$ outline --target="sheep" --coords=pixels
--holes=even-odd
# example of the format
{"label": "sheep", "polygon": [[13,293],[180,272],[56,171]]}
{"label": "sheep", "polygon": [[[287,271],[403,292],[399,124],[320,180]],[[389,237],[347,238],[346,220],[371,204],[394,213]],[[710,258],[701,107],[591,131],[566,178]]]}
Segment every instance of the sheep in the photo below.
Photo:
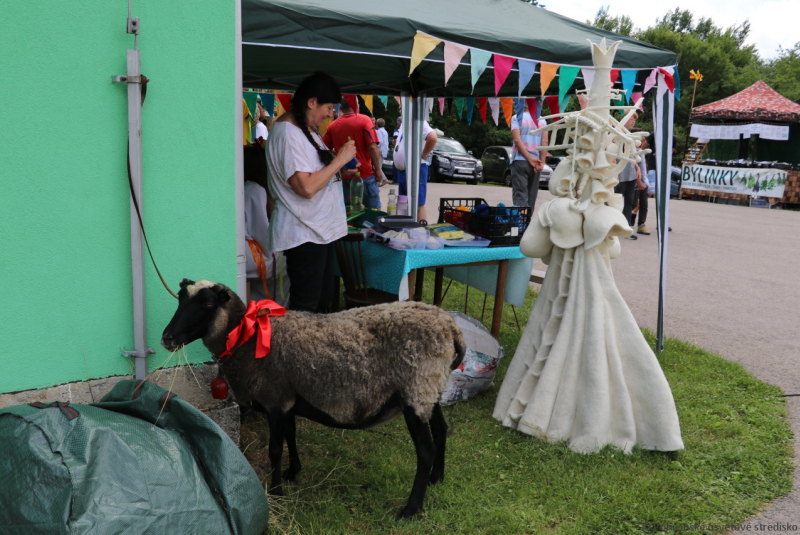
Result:
{"label": "sheep", "polygon": [[443,480],[447,426],[439,402],[450,373],[462,362],[466,349],[462,334],[451,316],[437,307],[417,302],[399,302],[355,309],[328,315],[294,311],[270,319],[272,328],[271,349],[267,357],[255,359],[256,335],[243,343],[226,358],[217,357],[225,351],[227,336],[245,316],[246,306],[234,292],[222,284],[184,279],[180,285],[178,309],[163,333],[162,346],[172,351],[198,339],[214,354],[237,402],[265,413],[270,432],[268,451],[272,470],[269,492],[274,495],[282,495],[281,459],[285,437],[289,453],[289,466],[282,475],[285,480],[293,482],[301,467],[296,444],[295,416],[300,416],[330,427],[349,429],[362,429],[385,423],[402,413],[416,450],[417,470],[409,499],[396,518],[410,518],[421,510],[427,486]]}

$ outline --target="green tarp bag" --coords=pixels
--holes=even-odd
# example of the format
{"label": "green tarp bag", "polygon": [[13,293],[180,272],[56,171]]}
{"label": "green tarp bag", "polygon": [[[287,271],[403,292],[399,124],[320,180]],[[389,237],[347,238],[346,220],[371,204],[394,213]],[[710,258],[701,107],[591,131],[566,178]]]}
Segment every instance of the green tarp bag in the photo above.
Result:
{"label": "green tarp bag", "polygon": [[211,420],[187,402],[150,382],[122,381],[98,403],[82,405],[63,403],[20,405],[0,410],[0,535],[81,535],[204,534],[261,535],[268,525],[268,504],[264,489],[246,459],[226,434]]}

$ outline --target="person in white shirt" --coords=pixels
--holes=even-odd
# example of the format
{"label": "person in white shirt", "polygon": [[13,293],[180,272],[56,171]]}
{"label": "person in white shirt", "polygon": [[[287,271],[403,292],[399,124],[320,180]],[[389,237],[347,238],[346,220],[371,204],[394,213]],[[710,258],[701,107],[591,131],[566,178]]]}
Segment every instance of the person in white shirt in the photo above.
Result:
{"label": "person in white shirt", "polygon": [[335,156],[325,145],[316,129],[324,120],[333,116],[335,106],[341,99],[341,92],[337,83],[331,76],[317,72],[301,82],[291,100],[291,109],[275,121],[267,143],[268,181],[270,196],[275,205],[270,215],[268,248],[272,251],[283,251],[287,261],[287,269],[290,280],[290,309],[323,312],[332,300],[334,288],[335,241],[347,234],[347,227],[342,185],[337,173],[356,155],[355,143],[351,140],[344,144]]}
{"label": "person in white shirt", "polygon": [[256,124],[254,141],[258,143],[264,148],[268,139],[269,133],[266,123],[269,119],[269,115],[264,108],[263,109],[259,104],[258,108],[259,114],[259,120]]}
{"label": "person in white shirt", "polygon": [[[376,124],[377,128],[376,132],[378,137],[379,142],[380,154],[380,168],[388,155],[389,143],[389,138],[388,133],[385,128],[385,120],[381,118],[382,119],[377,119]],[[384,178],[384,183],[387,182]]]}
{"label": "person in white shirt", "polygon": [[[418,221],[427,223],[426,201],[428,173],[431,162],[430,155],[435,146],[438,139],[437,135],[426,120],[423,124],[422,136],[424,140],[424,144],[422,152],[422,160],[420,166],[420,173],[418,203]],[[402,129],[399,129],[394,152],[393,159],[396,172],[394,177],[399,186],[399,195],[407,196],[406,170],[405,151]],[[400,123],[399,117],[397,122]]]}

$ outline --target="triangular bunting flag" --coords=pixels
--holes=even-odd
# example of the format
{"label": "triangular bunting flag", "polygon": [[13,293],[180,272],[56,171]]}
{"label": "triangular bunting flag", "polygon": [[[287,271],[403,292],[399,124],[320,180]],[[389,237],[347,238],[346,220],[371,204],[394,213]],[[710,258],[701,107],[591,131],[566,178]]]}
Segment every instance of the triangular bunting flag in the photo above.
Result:
{"label": "triangular bunting flag", "polygon": [[588,104],[588,97],[584,94],[577,94],[577,97],[579,101],[580,107],[582,110],[587,108]]}
{"label": "triangular bunting flag", "polygon": [[378,96],[378,98],[385,108],[389,107],[388,106],[388,96]]}
{"label": "triangular bunting flag", "polygon": [[415,35],[412,50],[410,65],[409,75],[413,72],[426,56],[442,41],[418,32]]}
{"label": "triangular bunting flag", "polygon": [[[632,102],[637,103],[643,96],[641,92],[633,92],[631,98]],[[644,101],[639,106],[639,110],[643,110]]]}
{"label": "triangular bunting flag", "polygon": [[463,113],[464,109],[465,99],[464,97],[457,97],[459,98],[455,98],[455,102],[458,113],[459,119],[463,118]]}
{"label": "triangular bunting flag", "polygon": [[398,105],[402,106],[401,102],[401,98],[398,96],[394,96],[394,98],[396,101]]}
{"label": "triangular bunting flag", "polygon": [[291,99],[292,95],[284,93],[277,95],[278,100],[286,113],[291,110]]}
{"label": "triangular bunting flag", "polygon": [[560,110],[559,106],[558,97],[556,96],[546,96],[545,99],[547,103],[549,110],[549,115],[555,115],[560,114]]}
{"label": "triangular bunting flag", "polygon": [[[559,72],[559,102],[563,102],[565,97],[575,80],[580,70],[579,67],[562,66]],[[561,109],[565,109],[563,105]]]}
{"label": "triangular bunting flag", "polygon": [[614,69],[613,68],[610,72],[610,79],[612,86],[615,84],[620,74],[620,70]]}
{"label": "triangular bunting flag", "polygon": [[529,83],[535,73],[535,69],[538,62],[524,59],[518,60],[519,76],[519,81],[518,96],[521,97],[525,88]]}
{"label": "triangular bunting flag", "polygon": [[491,53],[476,49],[470,49],[471,61],[471,78],[473,91],[477,81],[486,68],[487,65],[492,56]]}
{"label": "triangular bunting flag", "polygon": [[490,109],[492,113],[492,117],[495,123],[495,125],[499,126],[500,99],[496,97],[488,99]]}
{"label": "triangular bunting flag", "polygon": [[559,68],[559,65],[555,64],[546,63],[542,62],[540,68],[540,81],[541,93],[543,97],[546,93]]}
{"label": "triangular bunting flag", "polygon": [[593,79],[595,73],[594,68],[590,67],[581,67],[581,74],[583,78],[584,82],[585,89],[590,89]]}
{"label": "triangular bunting flag", "polygon": [[445,97],[441,97],[439,98],[438,99],[440,115],[444,116]]}
{"label": "triangular bunting flag", "polygon": [[675,86],[673,72],[673,67],[667,67],[665,68],[659,68],[660,73],[664,74],[664,79],[670,91],[674,93]]}
{"label": "triangular bunting flag", "polygon": [[564,99],[559,101],[559,107],[562,112],[566,113],[566,111],[571,99],[571,95],[567,95]]}
{"label": "triangular bunting flag", "polygon": [[350,105],[354,112],[358,113],[359,109],[359,104],[357,96],[353,94],[344,94],[343,97]]}
{"label": "triangular bunting flag", "polygon": [[461,60],[469,49],[468,47],[451,42],[445,41],[444,50],[445,74],[445,84],[446,86],[450,78],[460,63]]}
{"label": "triangular bunting flag", "polygon": [[366,107],[370,112],[370,115],[374,115],[373,110],[373,95],[360,95],[360,96],[363,100]]}
{"label": "triangular bunting flag", "polygon": [[466,100],[466,113],[468,124],[471,124],[472,117],[474,109],[475,98],[473,97],[467,97]]}
{"label": "triangular bunting flag", "polygon": [[514,99],[510,98],[501,98],[500,102],[506,122],[510,127],[511,122],[514,111]]}
{"label": "triangular bunting flag", "polygon": [[517,119],[520,123],[522,120],[522,116],[524,111],[525,101],[527,99],[519,98],[515,98],[514,101],[514,112],[517,117]]}
{"label": "triangular bunting flag", "polygon": [[541,115],[541,99],[537,97],[538,98],[531,98],[525,99],[528,105],[530,115],[534,119],[538,119]]}
{"label": "triangular bunting flag", "polygon": [[653,69],[645,81],[643,93],[647,93],[656,83],[657,72],[658,73],[657,69]]}
{"label": "triangular bunting flag", "polygon": [[262,107],[266,110],[270,117],[274,117],[275,109],[274,111],[275,103],[275,94],[271,93],[260,93],[262,103]]}
{"label": "triangular bunting flag", "polygon": [[516,59],[512,57],[505,56],[497,54],[494,54],[494,59],[493,63],[494,67],[495,87],[495,95],[498,95],[500,89],[506,80]]}
{"label": "triangular bunting flag", "polygon": [[674,89],[675,99],[680,102],[680,83],[679,70],[676,68],[673,69],[674,83]]}
{"label": "triangular bunting flag", "polygon": [[623,89],[624,89],[629,102],[630,102],[635,84],[638,70],[623,70],[621,73]]}
{"label": "triangular bunting flag", "polygon": [[434,105],[434,101],[433,98],[427,97],[423,97],[425,98],[424,105],[426,106],[427,116],[429,118],[433,110]]}
{"label": "triangular bunting flag", "polygon": [[478,110],[483,123],[486,123],[486,116],[487,100],[486,96],[477,98],[478,106]]}

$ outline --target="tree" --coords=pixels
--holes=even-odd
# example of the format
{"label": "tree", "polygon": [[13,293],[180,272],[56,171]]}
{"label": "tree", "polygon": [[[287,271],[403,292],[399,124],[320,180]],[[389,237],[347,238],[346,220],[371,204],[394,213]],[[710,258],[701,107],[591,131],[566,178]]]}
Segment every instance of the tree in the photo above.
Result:
{"label": "tree", "polygon": [[633,21],[626,15],[611,17],[609,13],[610,6],[601,6],[596,15],[594,21],[586,21],[586,23],[605,30],[617,33],[624,36],[632,36],[634,32]]}
{"label": "tree", "polygon": [[797,42],[792,49],[784,49],[780,48],[778,57],[766,63],[762,72],[762,79],[769,85],[784,96],[792,100],[796,100],[800,99],[800,42]]}

